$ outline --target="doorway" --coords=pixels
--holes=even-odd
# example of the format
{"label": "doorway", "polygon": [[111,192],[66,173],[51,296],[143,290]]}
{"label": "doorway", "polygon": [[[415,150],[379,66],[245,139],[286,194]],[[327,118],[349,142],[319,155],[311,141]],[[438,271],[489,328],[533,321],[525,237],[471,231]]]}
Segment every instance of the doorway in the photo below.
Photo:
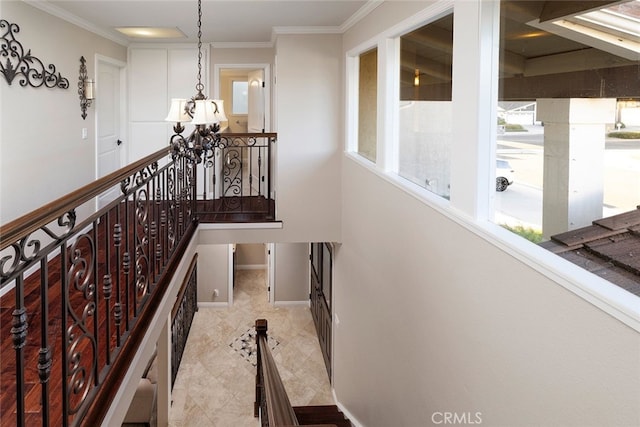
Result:
{"label": "doorway", "polygon": [[244,243],[230,245],[230,264],[229,287],[229,306],[233,305],[235,286],[239,275],[251,275],[253,271],[264,271],[264,291],[267,302],[273,302],[274,282],[274,267],[273,263],[274,257],[274,243]]}
{"label": "doorway", "polygon": [[310,281],[311,285],[310,294],[310,306],[326,368],[331,382],[332,329],[333,255],[333,249],[331,244],[326,242],[311,243],[310,248]]}
{"label": "doorway", "polygon": [[233,132],[269,132],[271,128],[270,107],[271,103],[270,84],[270,64],[215,64],[214,69],[214,98],[223,100],[225,112],[228,119],[228,131]]}
{"label": "doorway", "polygon": [[[95,121],[96,125],[96,179],[101,178],[121,168],[125,163],[124,153],[122,149],[125,121],[124,116],[124,104],[126,87],[125,80],[125,63],[108,57],[96,55],[95,65],[96,73]],[[119,187],[116,186],[98,197],[96,201],[98,210],[119,196]]]}
{"label": "doorway", "polygon": [[[121,168],[127,162],[122,148],[124,131],[123,129],[125,108],[124,104],[126,87],[125,74],[125,63],[107,57],[96,55],[95,63],[96,75],[95,117],[96,129],[96,179],[103,177]],[[116,186],[99,196],[96,202],[98,210],[119,196],[119,186]]]}

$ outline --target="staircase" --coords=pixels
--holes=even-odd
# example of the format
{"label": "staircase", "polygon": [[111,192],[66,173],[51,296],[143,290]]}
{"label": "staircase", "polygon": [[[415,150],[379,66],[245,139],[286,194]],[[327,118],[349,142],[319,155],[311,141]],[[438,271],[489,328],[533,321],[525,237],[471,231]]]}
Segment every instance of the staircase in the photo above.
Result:
{"label": "staircase", "polygon": [[323,425],[334,425],[337,427],[352,427],[351,423],[338,408],[336,405],[323,405],[319,406],[312,406],[294,407],[293,409],[300,426]]}

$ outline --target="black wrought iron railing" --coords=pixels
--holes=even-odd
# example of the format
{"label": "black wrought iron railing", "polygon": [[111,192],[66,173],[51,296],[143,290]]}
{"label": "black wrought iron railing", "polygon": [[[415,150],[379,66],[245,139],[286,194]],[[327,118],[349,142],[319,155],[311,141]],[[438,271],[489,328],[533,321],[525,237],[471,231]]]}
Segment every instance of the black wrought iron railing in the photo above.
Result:
{"label": "black wrought iron railing", "polygon": [[171,354],[171,388],[173,389],[187,341],[189,333],[195,314],[198,310],[197,299],[197,264],[198,254],[195,254],[192,260],[187,273],[176,300],[172,313]]}
{"label": "black wrought iron railing", "polygon": [[[172,160],[164,149],[76,191],[0,228],[0,327],[2,333],[0,367],[1,401],[0,426],[99,425],[111,402],[181,257],[197,225],[194,207],[196,178],[194,166],[183,159]],[[119,185],[119,194],[84,220],[78,221],[78,209],[114,188]]]}
{"label": "black wrought iron railing", "polygon": [[197,170],[203,176],[198,179],[197,204],[197,211],[203,222],[250,221],[258,220],[271,221],[275,220],[275,203],[273,189],[273,164],[274,148],[277,138],[277,133],[222,133],[220,140],[208,157],[203,160],[204,168]]}
{"label": "black wrought iron railing", "polygon": [[7,224],[0,226],[0,426],[54,426],[99,425],[110,406],[125,373],[167,288],[199,221],[267,221],[275,219],[275,201],[273,195],[273,148],[277,134],[223,134],[220,144],[204,164],[194,164],[181,157],[173,158],[163,149]]}

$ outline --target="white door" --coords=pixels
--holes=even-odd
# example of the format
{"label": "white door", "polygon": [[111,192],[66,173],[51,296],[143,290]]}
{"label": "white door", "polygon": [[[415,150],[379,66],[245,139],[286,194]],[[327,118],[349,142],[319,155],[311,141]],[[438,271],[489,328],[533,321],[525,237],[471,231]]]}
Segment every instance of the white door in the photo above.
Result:
{"label": "white door", "polygon": [[[265,131],[265,97],[264,70],[259,69],[248,72],[248,133],[260,133]],[[266,156],[264,149],[260,149],[260,154],[254,149],[250,149],[253,159],[250,163],[251,167],[252,182],[251,195],[257,194],[264,195],[265,187],[266,184],[264,178],[267,171],[264,169],[265,161],[258,162],[257,158]],[[259,165],[263,165],[261,169]]]}
{"label": "white door", "polygon": [[264,70],[260,69],[248,72],[248,132],[252,133],[255,132],[257,133],[264,132],[265,128],[265,95]]}
{"label": "white door", "polygon": [[[121,66],[105,61],[99,60],[97,63],[95,99],[96,127],[96,153],[97,157],[96,164],[96,178],[101,178],[121,168],[122,163],[121,154],[121,146],[122,142],[121,129]],[[98,197],[98,210],[119,196],[119,191],[119,185],[114,187]]]}

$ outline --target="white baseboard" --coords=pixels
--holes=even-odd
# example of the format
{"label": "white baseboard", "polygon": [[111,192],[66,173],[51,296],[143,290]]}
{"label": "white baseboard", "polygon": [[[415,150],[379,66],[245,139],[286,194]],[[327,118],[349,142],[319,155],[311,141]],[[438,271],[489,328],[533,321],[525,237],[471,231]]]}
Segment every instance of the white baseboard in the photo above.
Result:
{"label": "white baseboard", "polygon": [[237,269],[235,270],[266,270],[268,265],[264,264],[252,264],[254,265],[246,264],[237,264],[235,268]]}
{"label": "white baseboard", "polygon": [[310,305],[310,301],[306,300],[308,301],[276,301],[274,302],[274,306],[301,306],[305,306],[309,307]]}
{"label": "white baseboard", "polygon": [[226,302],[198,302],[198,308],[228,308],[230,303]]}
{"label": "white baseboard", "polygon": [[354,427],[363,427],[363,424],[356,419],[354,415],[349,412],[338,400],[335,391],[335,390],[332,386],[332,392],[334,400],[336,403],[336,405],[341,412],[347,417],[353,426]]}

